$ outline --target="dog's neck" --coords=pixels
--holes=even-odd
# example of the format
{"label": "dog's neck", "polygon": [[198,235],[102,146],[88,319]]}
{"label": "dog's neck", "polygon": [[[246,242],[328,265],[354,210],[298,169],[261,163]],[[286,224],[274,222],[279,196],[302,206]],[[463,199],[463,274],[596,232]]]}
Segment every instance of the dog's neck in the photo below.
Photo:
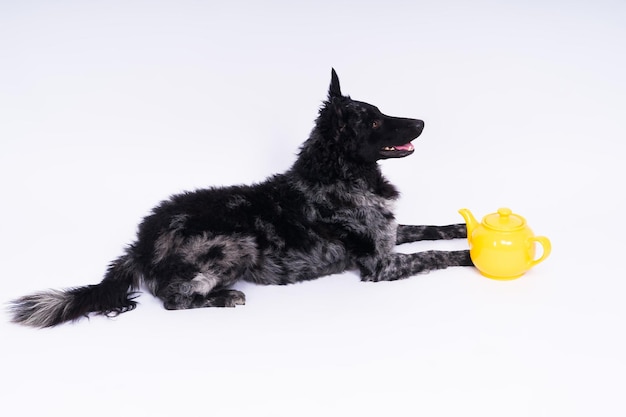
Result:
{"label": "dog's neck", "polygon": [[340,181],[346,187],[362,191],[369,191],[388,199],[396,199],[399,195],[397,189],[383,177],[377,162],[365,162],[343,156],[334,149],[329,149],[332,145],[312,135],[312,139],[304,143],[297,159],[290,171],[305,183],[313,185],[329,185]]}

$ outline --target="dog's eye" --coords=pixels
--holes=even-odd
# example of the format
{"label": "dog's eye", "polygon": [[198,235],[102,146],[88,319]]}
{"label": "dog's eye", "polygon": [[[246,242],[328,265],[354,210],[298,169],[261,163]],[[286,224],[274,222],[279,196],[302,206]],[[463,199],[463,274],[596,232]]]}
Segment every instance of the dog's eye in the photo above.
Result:
{"label": "dog's eye", "polygon": [[382,121],[378,119],[377,119],[372,122],[372,127],[373,129],[377,129],[382,125]]}

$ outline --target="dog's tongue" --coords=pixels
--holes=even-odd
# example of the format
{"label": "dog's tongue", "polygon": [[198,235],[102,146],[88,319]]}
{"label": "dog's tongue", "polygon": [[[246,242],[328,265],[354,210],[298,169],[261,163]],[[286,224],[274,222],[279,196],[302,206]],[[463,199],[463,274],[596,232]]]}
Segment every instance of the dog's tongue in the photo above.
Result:
{"label": "dog's tongue", "polygon": [[408,143],[404,145],[395,146],[393,147],[397,150],[412,151],[414,150],[414,146],[410,143]]}

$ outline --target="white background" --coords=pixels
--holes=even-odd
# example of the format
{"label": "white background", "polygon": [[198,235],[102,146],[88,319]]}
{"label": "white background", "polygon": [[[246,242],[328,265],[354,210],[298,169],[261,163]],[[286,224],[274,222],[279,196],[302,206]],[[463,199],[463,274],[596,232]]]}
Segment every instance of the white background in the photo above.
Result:
{"label": "white background", "polygon": [[[138,309],[113,320],[97,317],[49,330],[26,329],[9,323],[4,311],[0,321],[0,414],[15,416],[149,416],[172,415],[292,416],[387,415],[464,416],[625,416],[626,367],[624,247],[626,103],[626,3],[622,1],[318,1],[306,3],[282,1],[24,1],[0,1],[0,303],[36,290],[98,283],[107,265],[133,240],[137,223],[156,203],[172,194],[201,187],[254,182],[287,169],[310,131],[328,87],[331,66],[337,69],[344,93],[376,105],[387,114],[425,119],[426,127],[411,158],[382,162],[384,172],[404,193],[396,214],[401,223],[443,224],[463,221],[456,211],[466,205],[480,217],[504,205],[525,216],[536,233],[550,237],[554,250],[549,259],[517,281],[489,281],[474,270],[457,268],[391,283],[363,284],[353,272],[286,287],[237,286],[246,293],[248,304],[240,308],[168,312],[150,295],[142,295]],[[402,251],[466,248],[468,242],[409,244]]]}

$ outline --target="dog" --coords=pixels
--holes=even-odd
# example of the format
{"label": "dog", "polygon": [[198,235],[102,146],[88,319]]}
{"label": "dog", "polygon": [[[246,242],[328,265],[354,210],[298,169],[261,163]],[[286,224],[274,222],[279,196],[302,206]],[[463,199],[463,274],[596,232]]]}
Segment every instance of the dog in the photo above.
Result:
{"label": "dog", "polygon": [[425,124],[422,120],[386,116],[375,106],[343,96],[336,71],[332,69],[327,99],[322,106],[311,134],[301,147],[295,162],[287,172],[273,176],[258,184],[204,189],[175,195],[159,204],[139,225],[136,241],[127,247],[124,254],[112,262],[101,283],[63,290],[51,290],[28,295],[13,301],[9,306],[13,322],[40,328],[76,320],[92,313],[113,316],[135,309],[137,292],[141,285],[162,301],[165,308],[174,310],[207,307],[232,307],[246,303],[243,292],[230,288],[239,280],[260,284],[291,284],[349,270],[357,270],[362,281],[390,281],[448,267],[473,265],[468,250],[450,251],[428,251],[409,254],[394,253],[394,246],[412,241],[466,238],[466,225],[430,226],[397,225],[392,206],[399,196],[397,189],[383,177],[377,162],[383,159],[404,158],[415,152],[411,142],[422,133]]}

